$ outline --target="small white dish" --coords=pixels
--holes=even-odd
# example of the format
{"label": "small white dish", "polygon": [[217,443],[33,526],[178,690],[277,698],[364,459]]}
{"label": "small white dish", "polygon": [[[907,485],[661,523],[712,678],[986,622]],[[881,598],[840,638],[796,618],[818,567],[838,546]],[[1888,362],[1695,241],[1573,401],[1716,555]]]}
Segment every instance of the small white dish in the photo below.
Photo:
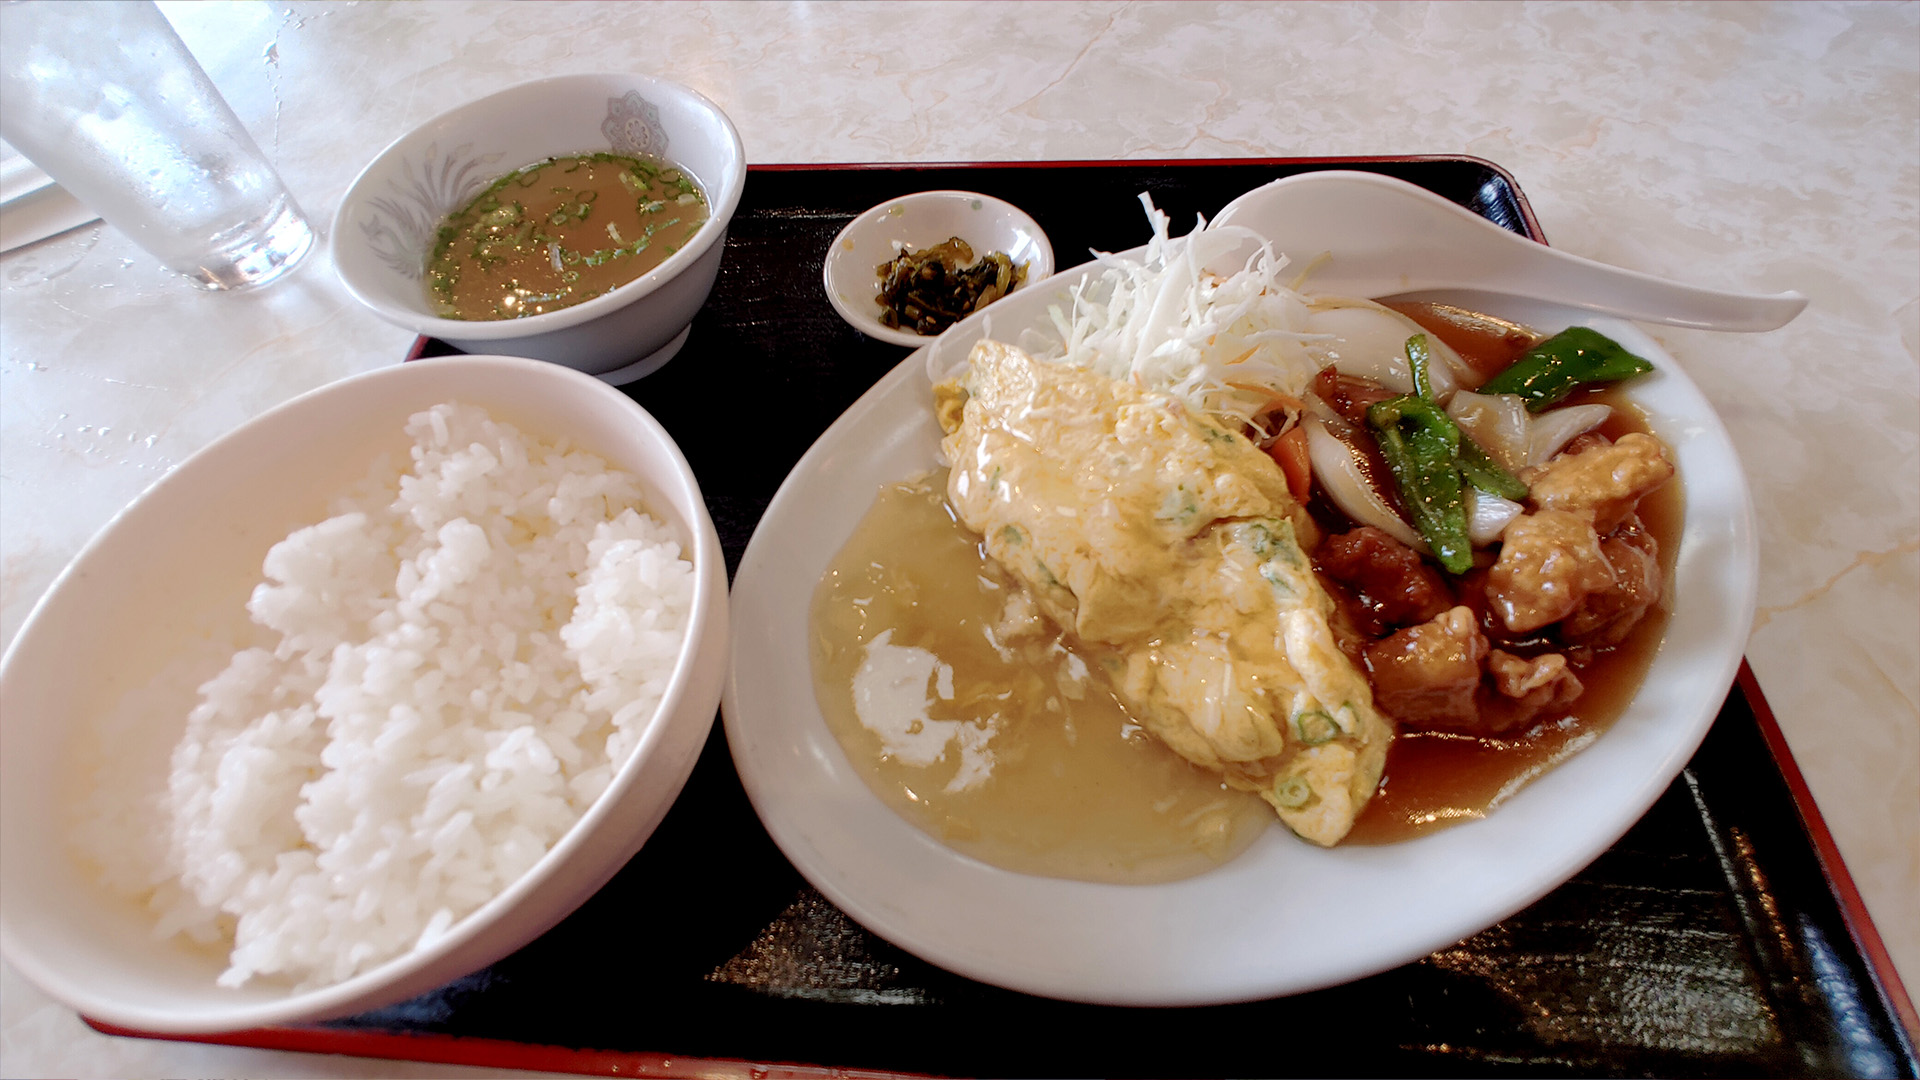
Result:
{"label": "small white dish", "polygon": [[[505,353],[559,363],[617,383],[647,375],[676,355],[716,279],[728,226],[743,191],[746,163],[738,133],[724,112],[708,98],[680,84],[642,74],[565,75],[520,84],[441,114],[390,143],[355,179],[342,199],[331,230],[336,270],[347,291],[385,320],[472,353]],[[668,160],[693,175],[707,198],[709,220],[683,248],[637,279],[569,308],[517,319],[488,321],[439,318],[430,304],[423,277],[439,221],[501,176],[549,157],[607,151]]]}
{"label": "small white dish", "polygon": [[824,285],[830,303],[843,318],[863,334],[895,344],[918,347],[932,339],[910,330],[884,326],[880,321],[878,267],[895,259],[903,250],[922,250],[957,236],[966,242],[978,258],[1002,251],[1016,264],[1027,267],[1026,281],[1015,292],[1030,289],[1054,272],[1054,254],[1046,235],[1029,215],[1011,204],[987,195],[955,189],[921,192],[886,201],[856,216],[831,242],[823,264]]}
{"label": "small white dish", "polygon": [[859,923],[922,958],[975,980],[1046,997],[1124,1006],[1187,1006],[1261,999],[1334,985],[1410,962],[1498,922],[1560,885],[1616,841],[1666,789],[1709,730],[1740,663],[1755,606],[1757,550],[1748,491],[1730,440],[1710,404],[1657,342],[1632,324],[1561,306],[1484,294],[1434,296],[1552,332],[1576,323],[1596,327],[1657,367],[1624,391],[1676,455],[1687,503],[1672,589],[1672,619],[1645,681],[1617,722],[1592,744],[1528,785],[1486,817],[1392,846],[1315,848],[1275,826],[1235,860],[1195,878],[1155,885],[1098,884],[1012,873],[959,854],[899,816],[868,788],[818,711],[808,646],[810,601],[821,574],[864,515],[879,487],[937,466],[938,433],[927,375],[964,356],[990,314],[996,339],[1049,328],[1046,309],[1099,266],[1078,267],[967,320],[895,367],[823,434],[778,490],[744,554],[733,581],[734,639],[722,710],[728,739],[747,794],[776,843],[809,881]]}
{"label": "small white dish", "polygon": [[[560,921],[625,865],[661,820],[689,776],[714,720],[727,649],[727,582],[721,548],[693,473],[668,433],[626,394],[559,365],[503,356],[451,356],[398,365],[335,382],[274,408],[208,445],[155,483],[94,537],[39,602],[0,662],[0,945],[15,968],[52,996],[90,1018],[137,1031],[190,1034],[309,1022],[359,1012],[423,993],[511,953]],[[65,784],[73,741],[132,694],[145,693],[143,734],[114,744],[131,775],[164,771],[195,699],[191,686],[168,690],[157,676],[183,654],[219,641],[247,616],[244,605],[267,549],[293,529],[325,518],[330,500],[361,478],[380,451],[407,452],[406,417],[450,399],[468,402],[543,439],[564,438],[640,478],[648,511],[670,529],[694,565],[693,615],[660,709],[606,790],[528,871],[434,941],[339,983],[301,992],[265,978],[231,990],[216,985],[227,952],[154,937],[154,916],[83,872],[66,841],[75,793]]]}

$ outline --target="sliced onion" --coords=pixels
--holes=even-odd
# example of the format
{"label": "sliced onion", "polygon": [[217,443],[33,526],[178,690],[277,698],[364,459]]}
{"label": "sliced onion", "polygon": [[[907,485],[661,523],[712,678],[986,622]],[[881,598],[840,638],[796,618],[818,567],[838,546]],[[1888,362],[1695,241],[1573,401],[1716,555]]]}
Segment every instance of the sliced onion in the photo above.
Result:
{"label": "sliced onion", "polygon": [[1326,426],[1318,417],[1307,417],[1304,421],[1313,475],[1336,505],[1359,524],[1375,526],[1422,554],[1429,551],[1427,544],[1412,527],[1397,515],[1368,481],[1357,460],[1356,453],[1349,445],[1327,430]]}
{"label": "sliced onion", "polygon": [[1485,395],[1461,389],[1447,402],[1446,411],[1467,434],[1506,470],[1516,473],[1529,463],[1531,420],[1520,395]]}
{"label": "sliced onion", "polygon": [[1466,493],[1469,539],[1474,547],[1486,547],[1499,539],[1509,523],[1523,512],[1523,505],[1468,485]]}
{"label": "sliced onion", "polygon": [[1402,314],[1366,300],[1324,297],[1316,299],[1306,319],[1307,332],[1331,335],[1331,340],[1315,343],[1312,349],[1342,373],[1374,379],[1397,393],[1413,393],[1410,365],[1405,354],[1406,341],[1415,334],[1426,334],[1430,356],[1429,377],[1436,400],[1443,402],[1470,379],[1477,386],[1479,377],[1452,348]]}
{"label": "sliced onion", "polygon": [[1528,438],[1527,465],[1533,466],[1541,465],[1550,459],[1575,437],[1600,425],[1611,415],[1610,407],[1603,404],[1588,404],[1551,410],[1533,417]]}

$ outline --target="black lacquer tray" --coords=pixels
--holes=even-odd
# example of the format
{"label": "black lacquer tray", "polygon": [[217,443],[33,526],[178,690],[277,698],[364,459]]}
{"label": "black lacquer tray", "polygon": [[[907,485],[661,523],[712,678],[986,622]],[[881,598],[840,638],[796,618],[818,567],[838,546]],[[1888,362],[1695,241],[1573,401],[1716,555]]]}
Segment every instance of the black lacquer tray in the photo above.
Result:
{"label": "black lacquer tray", "polygon": [[[940,971],[864,931],[809,887],[769,840],[742,791],[718,723],[686,789],[654,836],[612,882],[554,930],[503,961],[413,1001],[320,1026],[247,1031],[207,1041],[488,1066],[639,1076],[922,1074],[1064,1076],[1378,1075],[1916,1076],[1914,1013],[1751,676],[1745,669],[1699,752],[1653,809],[1609,851],[1545,899],[1483,932],[1400,969],[1320,992],[1242,1005],[1152,1010],[1072,1005],[999,990]],[[908,350],[861,337],[828,306],[819,271],[828,242],[853,215],[892,196],[957,187],[1002,197],[1028,211],[1050,235],[1060,266],[1145,241],[1142,190],[1183,229],[1255,185],[1305,170],[1357,167],[1422,185],[1511,230],[1545,240],[1513,178],[1478,158],[1420,158],[753,168],[733,223],[718,283],[679,357],[626,390],[672,433],[698,476],[732,570],[776,488],[818,434]],[[450,353],[441,342],[421,341],[416,356]]]}

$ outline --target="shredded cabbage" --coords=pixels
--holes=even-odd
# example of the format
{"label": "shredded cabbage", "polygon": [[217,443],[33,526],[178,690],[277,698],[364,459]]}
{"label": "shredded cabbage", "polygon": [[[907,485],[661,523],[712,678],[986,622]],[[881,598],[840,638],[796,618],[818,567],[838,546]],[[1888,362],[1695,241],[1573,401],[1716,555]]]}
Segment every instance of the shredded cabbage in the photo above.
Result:
{"label": "shredded cabbage", "polygon": [[[1290,261],[1252,230],[1236,226],[1209,226],[1202,217],[1188,236],[1171,238],[1168,219],[1143,192],[1140,197],[1154,232],[1140,256],[1095,253],[1105,269],[1072,290],[1070,312],[1055,304],[1048,310],[1059,339],[1020,342],[1033,355],[1091,369],[1178,398],[1190,408],[1236,426],[1261,427],[1262,412],[1280,395],[1300,397],[1318,370],[1307,344],[1329,336],[1306,331],[1307,302],[1281,278]],[[1230,272],[1219,271],[1219,264],[1237,258],[1243,258]]]}

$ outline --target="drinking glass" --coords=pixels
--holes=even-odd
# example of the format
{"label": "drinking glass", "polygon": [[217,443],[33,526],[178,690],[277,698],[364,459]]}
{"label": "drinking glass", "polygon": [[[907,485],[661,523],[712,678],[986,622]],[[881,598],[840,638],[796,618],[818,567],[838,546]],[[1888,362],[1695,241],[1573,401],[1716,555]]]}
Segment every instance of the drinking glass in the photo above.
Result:
{"label": "drinking glass", "polygon": [[0,5],[0,136],[113,226],[124,232],[165,266],[206,289],[229,290],[264,284],[288,272],[312,249],[315,235],[282,181],[152,0],[13,0]]}

